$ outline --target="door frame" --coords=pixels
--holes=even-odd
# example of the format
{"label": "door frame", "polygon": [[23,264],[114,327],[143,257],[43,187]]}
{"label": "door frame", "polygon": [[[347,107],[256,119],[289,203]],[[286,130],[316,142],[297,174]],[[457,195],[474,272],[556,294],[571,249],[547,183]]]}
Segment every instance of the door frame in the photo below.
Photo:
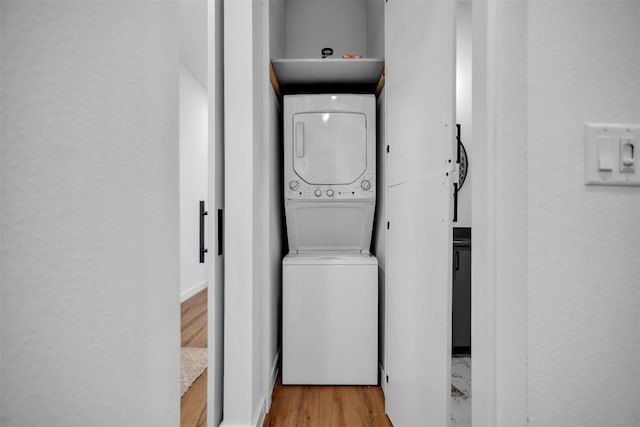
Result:
{"label": "door frame", "polygon": [[[474,230],[472,252],[472,344],[473,351],[472,364],[472,425],[497,425],[496,373],[498,369],[496,357],[497,332],[496,309],[497,246],[496,231],[497,190],[496,185],[496,102],[498,97],[496,88],[498,47],[496,32],[500,0],[473,0],[473,116],[474,180],[474,189],[472,197],[472,226]],[[209,73],[209,96],[210,104],[215,101],[215,93],[211,88],[215,87],[214,75],[222,74],[221,64],[215,62],[218,34],[211,30],[216,19],[221,19],[209,7],[209,67],[215,63],[217,72]],[[213,426],[213,395],[210,390],[214,381],[209,381],[208,400],[208,426]],[[215,200],[215,177],[209,167],[209,200]],[[209,151],[215,153],[212,126],[215,119],[209,114]],[[209,0],[209,4],[221,5],[221,0]],[[526,377],[526,367],[519,375]],[[216,338],[209,333],[209,342]],[[209,162],[215,161],[210,155]]]}
{"label": "door frame", "polygon": [[495,368],[496,358],[495,350],[496,336],[495,295],[496,264],[495,211],[496,207],[495,168],[495,127],[490,124],[495,123],[495,27],[496,1],[492,0],[472,1],[472,136],[474,156],[474,175],[472,199],[472,318],[472,368],[471,372],[472,400],[471,425],[496,425],[496,393]]}
{"label": "door frame", "polygon": [[[208,113],[208,205],[207,239],[209,249],[206,260],[208,266],[207,277],[209,285],[207,312],[208,319],[207,342],[209,366],[207,370],[207,427],[217,427],[222,420],[223,408],[224,300],[224,233],[219,240],[218,209],[222,209],[222,220],[224,225],[224,128],[223,67],[223,0],[207,0],[207,27]],[[218,244],[222,245],[222,253],[219,254]]]}
{"label": "door frame", "polygon": [[[526,162],[527,102],[527,1],[513,2],[502,0],[472,0],[473,58],[472,108],[474,169],[472,203],[472,425],[525,425],[528,417],[527,378],[527,184]],[[513,165],[522,165],[516,174]],[[499,356],[509,351],[509,359]]]}

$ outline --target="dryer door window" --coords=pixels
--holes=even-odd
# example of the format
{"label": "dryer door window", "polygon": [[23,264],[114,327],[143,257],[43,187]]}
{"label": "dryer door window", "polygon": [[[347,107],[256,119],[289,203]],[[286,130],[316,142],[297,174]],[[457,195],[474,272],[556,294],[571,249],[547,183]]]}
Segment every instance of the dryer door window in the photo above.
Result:
{"label": "dryer door window", "polygon": [[304,181],[310,184],[321,185],[352,184],[365,172],[367,159],[366,140],[366,115],[359,113],[331,113],[303,113],[295,114],[293,118],[293,145],[292,150],[294,170]]}

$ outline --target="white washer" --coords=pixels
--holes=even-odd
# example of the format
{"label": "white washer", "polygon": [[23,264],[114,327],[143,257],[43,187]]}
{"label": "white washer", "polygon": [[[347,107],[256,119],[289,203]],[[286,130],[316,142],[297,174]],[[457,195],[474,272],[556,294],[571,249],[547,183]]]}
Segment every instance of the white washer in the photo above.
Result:
{"label": "white washer", "polygon": [[285,211],[290,254],[283,259],[283,384],[377,384],[378,307],[377,260],[369,253],[375,207],[375,97],[371,95],[322,94],[284,96],[284,165]]}
{"label": "white washer", "polygon": [[378,377],[378,320],[377,259],[371,255],[351,253],[304,253],[285,256],[283,263],[283,384],[357,384],[376,385]]}

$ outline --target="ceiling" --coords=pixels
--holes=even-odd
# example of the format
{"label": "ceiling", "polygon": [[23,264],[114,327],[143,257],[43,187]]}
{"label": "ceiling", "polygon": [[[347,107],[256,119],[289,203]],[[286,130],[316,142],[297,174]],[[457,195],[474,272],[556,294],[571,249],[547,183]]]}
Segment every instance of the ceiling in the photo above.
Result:
{"label": "ceiling", "polygon": [[182,63],[196,78],[205,89],[207,89],[207,43],[208,39],[207,26],[207,0],[180,0],[179,22],[180,26],[180,59]]}

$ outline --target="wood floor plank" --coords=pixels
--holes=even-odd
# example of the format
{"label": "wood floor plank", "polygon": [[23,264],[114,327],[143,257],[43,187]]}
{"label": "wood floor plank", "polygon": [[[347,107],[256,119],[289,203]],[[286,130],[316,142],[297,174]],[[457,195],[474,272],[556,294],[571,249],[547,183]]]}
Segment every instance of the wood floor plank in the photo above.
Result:
{"label": "wood floor plank", "polygon": [[388,427],[393,426],[384,412],[384,396],[379,386],[283,386],[278,379],[273,395],[271,408],[264,421],[263,427],[325,427],[329,426],[342,427]]}
{"label": "wood floor plank", "polygon": [[207,347],[207,307],[208,295],[207,288],[203,290],[181,304],[181,345],[193,347]]}
{"label": "wood floor plank", "polygon": [[181,427],[206,427],[206,401],[207,379],[207,370],[205,370],[201,376],[197,379],[181,399]]}
{"label": "wood floor plank", "polygon": [[[192,297],[181,304],[181,345],[184,347],[207,347],[207,309],[208,297],[207,288]],[[198,378],[181,398],[181,427],[206,427],[207,381],[207,370],[205,370],[202,375]]]}
{"label": "wood floor plank", "polygon": [[[283,386],[278,378],[272,397],[272,405],[262,424],[266,427],[392,427],[391,423],[384,412],[384,396],[379,386]],[[207,347],[207,289],[181,304],[181,338],[182,346]],[[206,427],[206,401],[207,379],[206,369],[181,399],[181,427]]]}

